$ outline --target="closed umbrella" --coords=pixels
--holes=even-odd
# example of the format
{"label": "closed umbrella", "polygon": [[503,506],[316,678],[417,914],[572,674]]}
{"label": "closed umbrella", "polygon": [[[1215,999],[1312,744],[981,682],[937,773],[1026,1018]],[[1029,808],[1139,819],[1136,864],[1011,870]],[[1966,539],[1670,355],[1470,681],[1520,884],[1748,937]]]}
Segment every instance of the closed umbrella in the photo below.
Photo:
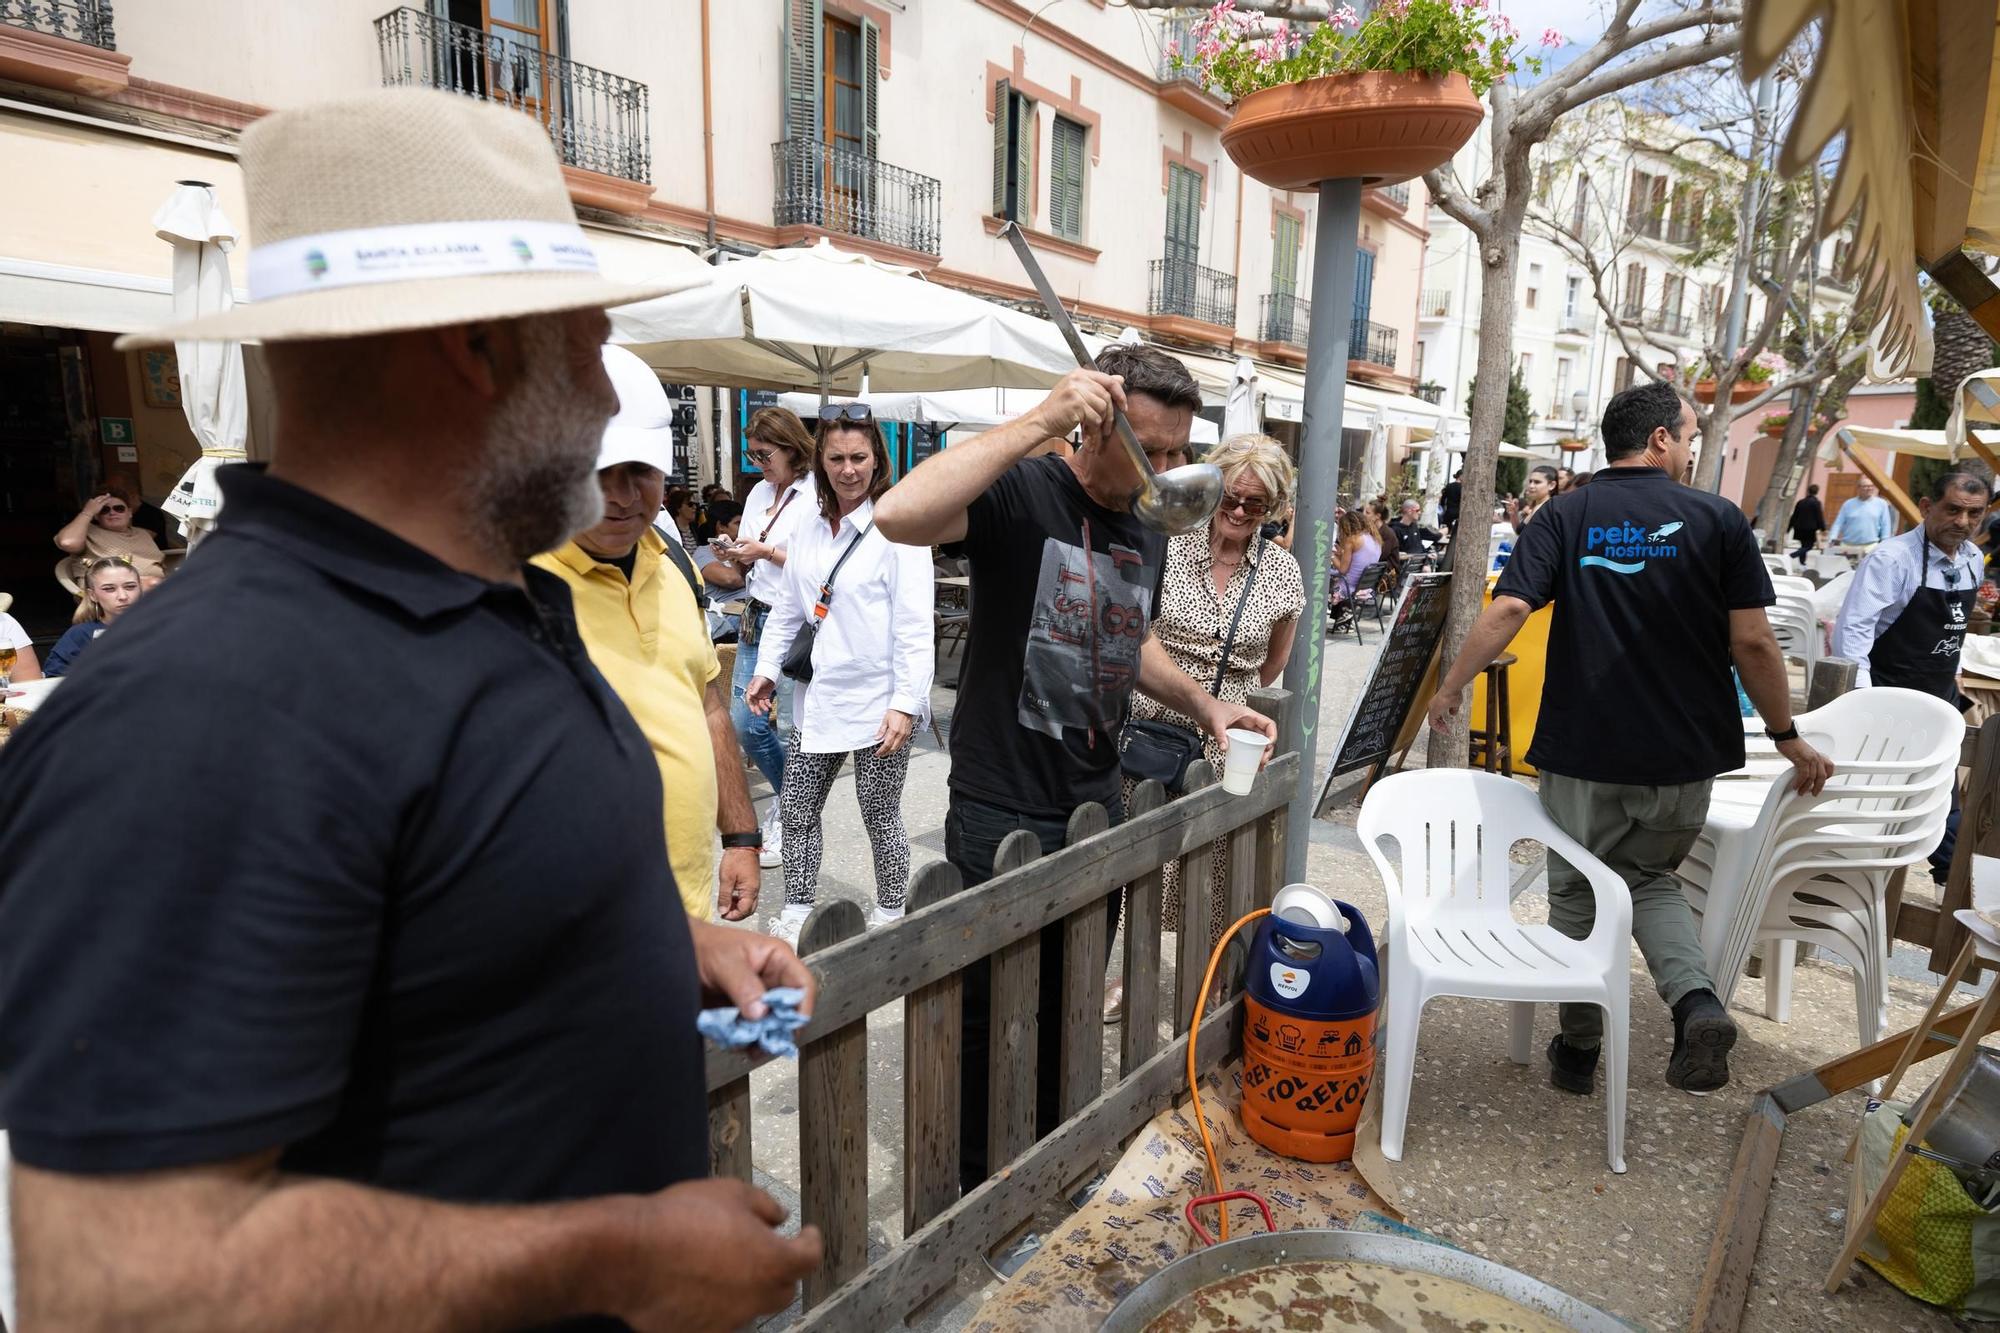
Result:
{"label": "closed umbrella", "polygon": [[[213,476],[218,467],[247,458],[248,410],[241,344],[225,342],[176,342],[182,406],[202,453],[161,507],[180,520],[182,534],[192,546],[213,527],[222,501]],[[173,246],[173,310],[177,322],[227,311],[235,303],[227,258],[238,234],[218,205],[213,188],[204,182],[182,181],[152,219],[158,235]]]}
{"label": "closed umbrella", "polygon": [[1225,405],[1222,432],[1224,438],[1245,434],[1260,434],[1263,426],[1258,401],[1258,374],[1256,366],[1248,356],[1241,356],[1236,359],[1234,375]]}
{"label": "closed umbrella", "polygon": [[1064,341],[1048,322],[925,280],[913,271],[840,250],[823,240],[808,248],[772,250],[715,266],[711,279],[702,286],[611,311],[614,342],[627,345],[668,381],[753,388],[815,390],[822,396],[855,393],[865,377],[879,391],[927,391],[979,387],[1049,388],[1076,365]]}

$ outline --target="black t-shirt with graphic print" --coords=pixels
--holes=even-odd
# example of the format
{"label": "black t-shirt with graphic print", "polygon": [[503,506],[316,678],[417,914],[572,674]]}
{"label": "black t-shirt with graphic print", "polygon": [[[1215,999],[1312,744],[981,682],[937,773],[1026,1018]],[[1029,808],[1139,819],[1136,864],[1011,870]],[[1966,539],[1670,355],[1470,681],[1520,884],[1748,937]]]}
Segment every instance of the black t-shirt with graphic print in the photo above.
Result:
{"label": "black t-shirt with graphic print", "polygon": [[1127,512],[1113,512],[1090,498],[1062,457],[1040,456],[1017,463],[969,506],[965,549],[971,581],[969,638],[950,733],[952,790],[1019,813],[1062,818],[1084,802],[1113,800],[1119,793],[1117,738],[1137,676],[1139,652],[1158,598],[1166,541]]}
{"label": "black t-shirt with graphic print", "polygon": [[1494,593],[1554,607],[1541,705],[1528,761],[1540,769],[1583,780],[1638,785],[1665,785],[1704,780],[1741,766],[1745,756],[1741,715],[1730,671],[1729,612],[1772,605],[1776,598],[1747,520],[1735,504],[1680,484],[1655,467],[1611,467],[1598,472],[1590,486],[1555,497],[1524,528]]}

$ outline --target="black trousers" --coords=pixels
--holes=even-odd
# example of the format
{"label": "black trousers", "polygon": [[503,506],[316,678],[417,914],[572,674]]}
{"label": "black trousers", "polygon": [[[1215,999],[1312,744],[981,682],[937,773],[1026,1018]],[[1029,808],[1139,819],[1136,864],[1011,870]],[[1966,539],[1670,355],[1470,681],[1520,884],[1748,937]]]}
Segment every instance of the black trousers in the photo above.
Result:
{"label": "black trousers", "polygon": [[[966,1193],[985,1182],[991,1171],[987,1158],[990,1098],[991,961],[983,960],[965,968],[961,1032],[961,1190]],[[1046,856],[1064,847],[1068,820],[1026,815],[952,792],[946,820],[946,857],[959,871],[968,889],[992,879],[995,856],[1002,841],[1018,828],[1034,834]],[[1066,940],[1060,920],[1041,930],[1037,1039],[1036,1137],[1047,1136],[1060,1122],[1062,978]],[[1112,938],[1117,922],[1119,894],[1106,896],[1105,965],[1109,963]],[[1122,798],[1115,790],[1106,806],[1113,826],[1124,821]]]}

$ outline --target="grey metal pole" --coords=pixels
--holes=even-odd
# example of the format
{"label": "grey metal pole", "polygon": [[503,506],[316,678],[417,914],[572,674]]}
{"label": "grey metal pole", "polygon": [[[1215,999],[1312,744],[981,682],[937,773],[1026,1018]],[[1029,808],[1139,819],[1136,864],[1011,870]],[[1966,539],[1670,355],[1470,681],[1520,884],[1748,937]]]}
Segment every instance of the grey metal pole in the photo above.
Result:
{"label": "grey metal pole", "polygon": [[1299,785],[1290,802],[1284,861],[1286,882],[1303,881],[1317,788],[1315,769],[1327,612],[1329,558],[1333,540],[1332,509],[1339,481],[1341,436],[1353,301],[1362,181],[1349,179],[1323,182],[1319,187],[1297,504],[1293,524],[1293,551],[1299,562],[1305,585],[1305,609],[1282,681],[1295,700],[1279,752],[1296,749],[1301,759]]}

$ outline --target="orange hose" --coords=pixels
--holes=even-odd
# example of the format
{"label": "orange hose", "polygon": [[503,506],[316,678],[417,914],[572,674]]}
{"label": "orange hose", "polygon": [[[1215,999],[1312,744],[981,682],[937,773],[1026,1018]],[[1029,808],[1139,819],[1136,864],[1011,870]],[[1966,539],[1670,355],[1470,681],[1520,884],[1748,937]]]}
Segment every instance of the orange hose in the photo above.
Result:
{"label": "orange hose", "polygon": [[[1203,980],[1195,998],[1194,1011],[1190,1021],[1187,1066],[1191,1103],[1204,1151],[1212,1192],[1221,1192],[1223,1188],[1218,1163],[1207,1126],[1200,1109],[1196,1065],[1198,1033],[1208,994],[1227,944],[1243,926],[1270,913],[1270,908],[1258,908],[1238,920],[1225,931],[1213,949]],[[1227,1204],[1219,1204],[1219,1239],[1225,1241],[1229,1238]],[[1189,928],[1189,923],[1183,922],[1183,929]]]}

